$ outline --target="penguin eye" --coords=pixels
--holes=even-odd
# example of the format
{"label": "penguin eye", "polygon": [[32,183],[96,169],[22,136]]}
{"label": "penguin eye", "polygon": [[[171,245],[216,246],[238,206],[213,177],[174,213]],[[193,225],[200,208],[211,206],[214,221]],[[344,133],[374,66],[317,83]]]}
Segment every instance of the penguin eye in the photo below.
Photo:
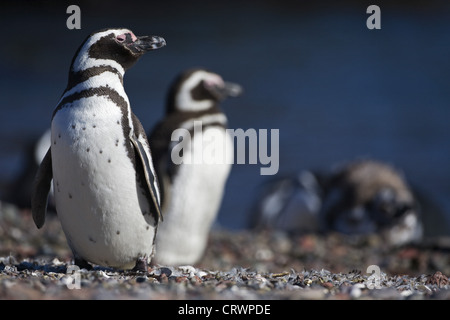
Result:
{"label": "penguin eye", "polygon": [[201,83],[205,88],[209,90],[213,89],[218,86],[214,83],[215,82],[210,81],[208,79],[202,80]]}
{"label": "penguin eye", "polygon": [[120,34],[122,35],[118,35],[116,38],[117,41],[121,43],[125,41],[126,39],[126,34]]}

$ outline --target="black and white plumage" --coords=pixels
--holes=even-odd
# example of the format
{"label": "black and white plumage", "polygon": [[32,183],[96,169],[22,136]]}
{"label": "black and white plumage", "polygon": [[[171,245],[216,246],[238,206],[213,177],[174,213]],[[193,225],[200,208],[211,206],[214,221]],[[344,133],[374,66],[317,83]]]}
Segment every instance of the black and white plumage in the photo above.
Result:
{"label": "black and white plumage", "polygon": [[401,173],[397,170],[384,162],[364,159],[352,161],[329,172],[314,172],[303,170],[300,174],[269,181],[255,202],[249,225],[250,228],[280,230],[293,233],[316,232],[337,232],[349,235],[357,235],[378,234],[385,240],[387,245],[397,246],[417,241],[422,238],[423,232],[422,206],[417,197],[417,193],[409,186]]}
{"label": "black and white plumage", "polygon": [[321,188],[319,180],[316,174],[310,171],[304,170],[299,173],[300,174],[273,178],[263,185],[253,206],[249,221],[249,227],[252,229],[258,229],[281,230],[292,233],[315,232],[319,231],[319,214],[321,209],[322,199]]}
{"label": "black and white plumage", "polygon": [[145,132],[140,122],[133,112],[123,86],[124,74],[145,52],[165,46],[165,40],[157,36],[136,37],[129,29],[105,29],[91,34],[80,46],[73,59],[70,67],[68,85],[53,113],[51,124],[51,145],[38,170],[33,188],[32,199],[32,215],[38,229],[44,225],[47,199],[52,179],[57,213],[69,245],[73,252],[76,264],[89,268],[87,262],[121,269],[144,268],[154,254],[154,240],[160,216],[160,193],[152,162],[152,157]]}
{"label": "black and white plumage", "polygon": [[[162,210],[164,218],[157,236],[155,261],[160,264],[170,265],[193,264],[199,261],[205,249],[210,229],[217,215],[223,197],[224,189],[233,161],[233,147],[230,135],[226,132],[227,118],[220,108],[219,103],[226,97],[239,95],[242,90],[239,85],[226,82],[217,74],[200,68],[184,71],[176,78],[169,91],[166,106],[166,115],[153,129],[149,135],[157,172],[163,192]],[[183,163],[178,163],[173,159],[172,154],[181,140],[187,142],[177,155],[183,154]],[[182,128],[187,136],[172,141],[173,131]],[[224,155],[219,161],[209,161],[205,159],[206,153]],[[195,123],[202,126],[200,134],[195,128]],[[196,163],[195,156],[203,157],[202,162]]]}
{"label": "black and white plumage", "polygon": [[397,246],[421,240],[423,233],[423,226],[420,206],[415,194],[401,173],[393,167],[383,162],[372,160],[358,160],[345,164],[330,175],[324,189],[324,198],[321,213],[321,220],[325,230],[337,231],[346,234],[365,234],[376,233],[381,235],[389,245]]}

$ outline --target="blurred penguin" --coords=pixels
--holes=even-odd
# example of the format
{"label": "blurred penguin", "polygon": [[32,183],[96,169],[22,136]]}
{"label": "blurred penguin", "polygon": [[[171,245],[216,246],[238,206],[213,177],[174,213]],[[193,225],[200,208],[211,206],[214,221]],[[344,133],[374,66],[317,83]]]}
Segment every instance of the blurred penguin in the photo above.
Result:
{"label": "blurred penguin", "polygon": [[[202,68],[194,68],[182,72],[174,81],[168,93],[165,116],[153,129],[149,137],[158,178],[162,187],[162,210],[164,221],[160,224],[156,240],[156,250],[155,261],[160,264],[169,265],[194,264],[200,260],[206,247],[210,229],[218,214],[233,159],[233,149],[231,137],[226,130],[227,124],[227,117],[220,107],[220,103],[226,98],[240,95],[243,89],[237,84],[224,81],[220,75]],[[173,138],[175,133],[182,133],[182,137]],[[219,159],[215,159],[215,155],[223,155]]]}
{"label": "blurred penguin", "polygon": [[[30,208],[31,202],[30,203],[32,184],[38,168],[50,146],[51,134],[51,130],[47,129],[43,134],[36,138],[37,137],[32,138],[25,148],[23,156],[24,159],[22,169],[17,177],[8,189],[10,189],[4,200],[13,204],[22,209]],[[48,199],[48,208],[49,212],[57,213],[56,212],[53,194],[53,187],[51,187],[51,192]]]}
{"label": "blurred penguin", "polygon": [[413,192],[400,172],[387,164],[372,160],[357,160],[344,166],[332,174],[325,185],[323,204],[321,212],[321,222],[326,231],[335,231],[347,234],[365,234],[376,233],[381,234],[388,244],[396,246],[419,241],[423,234],[423,229],[419,205],[415,198]]}
{"label": "blurred penguin", "polygon": [[349,235],[379,234],[389,245],[398,246],[419,241],[423,235],[423,220],[417,194],[410,187],[400,172],[389,165],[375,160],[356,160],[338,168],[331,173],[315,172],[304,170],[297,175],[275,179],[266,183],[262,191],[258,196],[250,217],[249,227],[257,229],[279,230],[291,233],[318,233],[337,232]]}
{"label": "blurred penguin", "polygon": [[262,187],[262,189],[253,208],[249,223],[250,228],[269,230],[282,230],[291,233],[314,232],[318,231],[319,227],[319,214],[321,206],[321,189],[320,184],[316,175],[309,171],[305,170],[296,175],[276,178],[266,182]]}

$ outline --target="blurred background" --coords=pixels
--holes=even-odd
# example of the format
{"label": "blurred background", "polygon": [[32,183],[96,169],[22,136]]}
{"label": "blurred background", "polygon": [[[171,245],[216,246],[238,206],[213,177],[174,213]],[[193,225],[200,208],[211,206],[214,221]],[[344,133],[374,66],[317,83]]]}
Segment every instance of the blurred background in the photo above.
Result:
{"label": "blurred background", "polygon": [[[229,119],[229,128],[280,129],[279,175],[293,175],[304,169],[329,170],[346,162],[361,158],[372,158],[386,162],[401,170],[409,181],[436,206],[430,213],[428,234],[450,234],[450,1],[345,1],[266,1],[125,1],[53,1],[2,1],[0,5],[1,46],[0,59],[0,199],[8,201],[26,193],[13,187],[29,161],[30,146],[49,127],[51,115],[66,85],[68,68],[74,53],[84,39],[93,31],[107,27],[128,27],[137,35],[161,35],[167,40],[167,47],[148,54],[125,75],[125,88],[134,111],[148,131],[163,115],[166,92],[174,77],[182,70],[195,66],[203,66],[222,75],[224,79],[239,83],[246,89],[243,96],[225,101],[223,108]],[[259,189],[271,176],[260,176],[260,165],[235,165],[232,169],[217,222],[220,227],[236,230],[245,228]],[[81,30],[70,30],[66,28],[67,6],[77,4],[81,10]],[[367,6],[377,4],[381,10],[381,30],[369,30],[366,26]]]}

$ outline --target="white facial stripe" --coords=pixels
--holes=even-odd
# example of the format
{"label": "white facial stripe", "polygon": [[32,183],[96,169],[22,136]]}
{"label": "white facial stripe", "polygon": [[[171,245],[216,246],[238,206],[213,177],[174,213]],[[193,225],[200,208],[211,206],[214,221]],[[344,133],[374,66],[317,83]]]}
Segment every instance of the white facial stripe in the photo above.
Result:
{"label": "white facial stripe", "polygon": [[206,81],[207,83],[220,85],[224,83],[221,77],[215,74],[201,70],[192,74],[183,84],[176,98],[176,105],[179,111],[200,111],[205,110],[213,106],[213,102],[209,100],[199,101],[193,100],[191,94],[192,89],[196,87],[202,80]]}
{"label": "white facial stripe", "polygon": [[112,33],[116,36],[125,33],[131,33],[131,31],[127,29],[110,29],[105,31],[97,33],[91,36],[86,42],[81,49],[77,58],[73,66],[73,71],[76,72],[89,68],[104,65],[110,65],[115,68],[123,75],[125,71],[121,65],[115,61],[111,60],[103,59],[94,59],[89,57],[88,54],[89,49],[92,45],[103,37],[108,35]]}
{"label": "white facial stripe", "polygon": [[113,60],[106,59],[102,59],[84,58],[87,57],[87,53],[84,53],[82,58],[83,60],[78,63],[77,62],[74,66],[74,70],[75,72],[93,67],[103,66],[105,65],[109,65],[115,68],[116,69],[123,75],[125,71],[121,65],[115,61]]}

